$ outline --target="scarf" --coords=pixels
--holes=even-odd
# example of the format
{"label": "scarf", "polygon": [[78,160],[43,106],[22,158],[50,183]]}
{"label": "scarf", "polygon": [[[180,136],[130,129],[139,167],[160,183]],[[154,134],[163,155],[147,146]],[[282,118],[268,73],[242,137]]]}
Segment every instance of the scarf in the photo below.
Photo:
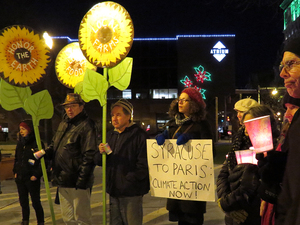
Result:
{"label": "scarf", "polygon": [[176,114],[175,117],[175,121],[176,125],[181,126],[182,125],[186,122],[192,119],[190,118],[192,117],[186,117],[182,119],[181,119],[179,114]]}

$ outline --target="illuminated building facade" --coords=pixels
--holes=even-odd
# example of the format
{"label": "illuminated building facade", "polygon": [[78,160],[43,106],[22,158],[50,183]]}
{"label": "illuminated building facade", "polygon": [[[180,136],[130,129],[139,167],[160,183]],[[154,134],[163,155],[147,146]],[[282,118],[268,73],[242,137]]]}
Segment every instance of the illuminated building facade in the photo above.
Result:
{"label": "illuminated building facade", "polygon": [[284,23],[283,32],[285,36],[285,40],[288,41],[288,39],[295,37],[299,37],[300,35],[300,0],[285,0],[281,3],[280,7],[284,10]]}

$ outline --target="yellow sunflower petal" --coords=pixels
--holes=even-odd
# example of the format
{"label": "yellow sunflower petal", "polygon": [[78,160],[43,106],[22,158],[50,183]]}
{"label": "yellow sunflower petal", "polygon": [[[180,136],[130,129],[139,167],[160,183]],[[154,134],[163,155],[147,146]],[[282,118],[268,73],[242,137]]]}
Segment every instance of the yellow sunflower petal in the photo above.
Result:
{"label": "yellow sunflower petal", "polygon": [[46,74],[46,69],[50,61],[49,52],[43,38],[40,38],[40,35],[35,33],[31,28],[24,26],[11,26],[7,27],[0,31],[0,76],[5,80],[11,84],[19,87],[30,86],[42,80],[42,79]]}
{"label": "yellow sunflower petal", "polygon": [[87,61],[79,47],[79,43],[78,42],[74,42],[69,44],[62,49],[57,56],[55,64],[55,68],[58,80],[64,85],[69,88],[70,88],[74,89],[77,83],[83,81],[84,75],[87,68],[91,69],[96,71],[97,67]]}
{"label": "yellow sunflower petal", "polygon": [[123,59],[126,57],[130,50],[132,45],[134,33],[133,24],[129,14],[124,7],[116,3],[107,1],[97,4],[88,11],[81,22],[79,30],[79,42],[81,50],[89,62],[99,67],[112,67],[118,64]]}

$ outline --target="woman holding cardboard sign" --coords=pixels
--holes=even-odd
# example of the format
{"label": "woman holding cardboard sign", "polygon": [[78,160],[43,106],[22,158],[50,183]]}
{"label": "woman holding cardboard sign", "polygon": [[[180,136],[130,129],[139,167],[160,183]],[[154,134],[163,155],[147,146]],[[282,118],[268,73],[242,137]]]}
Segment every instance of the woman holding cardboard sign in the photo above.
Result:
{"label": "woman holding cardboard sign", "polygon": [[[156,136],[157,144],[162,145],[165,141],[165,139],[177,139],[177,145],[181,145],[187,143],[191,139],[212,139],[213,135],[212,136],[211,128],[208,122],[205,118],[206,111],[205,110],[206,105],[200,92],[193,88],[186,88],[181,92],[179,99],[173,101],[170,106],[169,113],[171,120],[166,125],[167,129],[162,133]],[[167,210],[169,210],[169,221],[178,221],[178,225],[190,225],[195,224],[199,225],[203,224],[204,218],[204,214],[206,211],[206,202],[200,201],[179,200],[175,199],[167,199]]]}

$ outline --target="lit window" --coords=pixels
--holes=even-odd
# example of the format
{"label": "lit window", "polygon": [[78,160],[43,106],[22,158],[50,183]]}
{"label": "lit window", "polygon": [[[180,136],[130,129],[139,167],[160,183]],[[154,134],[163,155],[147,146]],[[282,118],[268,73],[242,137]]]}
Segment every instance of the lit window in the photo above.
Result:
{"label": "lit window", "polygon": [[131,89],[127,89],[123,91],[122,94],[122,98],[127,99],[132,99],[132,96]]}

